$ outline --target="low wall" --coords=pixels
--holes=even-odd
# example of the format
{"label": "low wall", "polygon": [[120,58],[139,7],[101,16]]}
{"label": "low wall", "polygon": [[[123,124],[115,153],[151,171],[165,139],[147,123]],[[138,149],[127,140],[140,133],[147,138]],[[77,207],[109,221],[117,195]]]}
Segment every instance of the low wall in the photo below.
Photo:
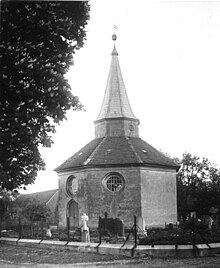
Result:
{"label": "low wall", "polygon": [[127,245],[123,246],[123,248],[121,244],[110,244],[104,243],[100,244],[96,243],[72,242],[63,241],[43,240],[22,239],[1,237],[0,239],[0,243],[10,245],[24,246],[31,247],[41,247],[50,249],[53,248],[58,248],[67,249],[75,251],[88,252],[96,252],[100,254],[105,254],[122,255],[132,257],[145,257],[149,256],[161,258],[168,257],[196,257],[211,256],[220,253],[220,243],[212,243],[208,245],[204,244],[198,244],[194,246],[190,245],[178,245],[177,247],[174,245],[157,245],[153,246],[143,245],[137,246],[135,249],[133,245]]}

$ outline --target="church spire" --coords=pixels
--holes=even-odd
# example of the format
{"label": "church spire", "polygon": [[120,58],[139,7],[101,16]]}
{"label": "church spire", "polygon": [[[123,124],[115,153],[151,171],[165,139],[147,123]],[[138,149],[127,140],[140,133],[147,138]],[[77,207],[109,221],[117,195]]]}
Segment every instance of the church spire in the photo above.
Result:
{"label": "church spire", "polygon": [[[139,120],[135,116],[132,111],[127,94],[121,71],[118,59],[118,54],[115,44],[113,50],[111,54],[112,58],[108,79],[103,101],[100,112],[95,122],[96,128],[96,137],[104,136],[109,134],[111,136],[113,132],[113,137],[117,132],[119,136],[120,135],[133,135],[137,136],[138,128]],[[133,131],[133,133],[129,133],[132,131],[125,131],[125,125],[129,125],[131,129],[136,129],[137,131]],[[113,34],[112,38],[115,43],[117,38],[116,34]],[[100,123],[105,121],[105,124],[101,124],[102,126],[100,131]],[[121,129],[121,131],[118,129],[116,129],[116,125]],[[117,124],[113,124],[116,120]]]}

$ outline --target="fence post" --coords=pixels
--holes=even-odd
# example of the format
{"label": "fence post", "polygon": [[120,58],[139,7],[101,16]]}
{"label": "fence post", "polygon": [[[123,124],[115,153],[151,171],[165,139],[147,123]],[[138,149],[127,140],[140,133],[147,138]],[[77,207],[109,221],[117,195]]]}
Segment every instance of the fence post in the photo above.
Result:
{"label": "fence post", "polygon": [[22,237],[22,230],[21,217],[19,217],[19,239],[23,238]]}
{"label": "fence post", "polygon": [[192,243],[194,247],[195,245],[195,223],[194,214],[192,217]]}
{"label": "fence post", "polygon": [[101,217],[99,216],[98,228],[99,234],[99,246],[101,243],[102,238],[101,235],[102,237],[101,230],[102,232],[101,223]]}
{"label": "fence post", "polygon": [[70,239],[70,220],[68,216],[67,218],[67,239],[68,243]]}
{"label": "fence post", "polygon": [[135,215],[134,217],[134,232],[135,246],[134,245],[135,249],[137,246],[137,219]]}
{"label": "fence post", "polygon": [[44,238],[44,233],[43,226],[44,228],[43,223],[43,219],[41,219],[41,240],[45,239]]}
{"label": "fence post", "polygon": [[31,221],[30,227],[31,235],[32,240],[34,237],[33,225]]}
{"label": "fence post", "polygon": [[99,229],[99,246],[101,244],[102,240],[101,229]]}
{"label": "fence post", "polygon": [[0,216],[0,238],[2,233],[3,220]]}

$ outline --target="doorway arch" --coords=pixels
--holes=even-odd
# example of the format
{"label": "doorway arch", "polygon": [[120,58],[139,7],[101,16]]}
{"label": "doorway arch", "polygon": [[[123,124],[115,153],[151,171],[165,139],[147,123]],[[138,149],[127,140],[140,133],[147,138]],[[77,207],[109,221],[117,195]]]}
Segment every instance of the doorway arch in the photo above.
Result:
{"label": "doorway arch", "polygon": [[79,227],[79,210],[78,203],[74,200],[72,200],[74,199],[70,200],[67,206],[67,217],[69,217],[69,220],[70,228],[75,228]]}

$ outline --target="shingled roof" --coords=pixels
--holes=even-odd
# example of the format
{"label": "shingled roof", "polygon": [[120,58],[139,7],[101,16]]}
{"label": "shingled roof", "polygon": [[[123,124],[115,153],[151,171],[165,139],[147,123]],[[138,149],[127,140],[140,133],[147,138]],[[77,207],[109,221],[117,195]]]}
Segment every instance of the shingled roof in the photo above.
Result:
{"label": "shingled roof", "polygon": [[119,137],[106,137],[94,139],[71,157],[68,159],[61,165],[54,170],[60,172],[66,170],[83,168],[90,167],[117,166],[150,166],[165,167],[177,170],[179,167],[176,163],[157,150],[146,142],[140,138],[132,137],[126,137],[123,136]]}
{"label": "shingled roof", "polygon": [[23,194],[19,196],[20,201],[21,199],[25,201],[26,200],[38,200],[36,201],[42,204],[47,204],[47,203],[58,191],[58,189],[52,189],[54,190],[50,190],[39,192],[37,192],[29,194]]}
{"label": "shingled roof", "polygon": [[105,119],[116,118],[129,118],[135,120],[139,121],[138,120],[133,113],[130,104],[127,94],[125,85],[123,79],[118,58],[118,53],[115,46],[114,47],[112,54],[112,59],[108,78],[104,96],[100,112],[95,122]]}

